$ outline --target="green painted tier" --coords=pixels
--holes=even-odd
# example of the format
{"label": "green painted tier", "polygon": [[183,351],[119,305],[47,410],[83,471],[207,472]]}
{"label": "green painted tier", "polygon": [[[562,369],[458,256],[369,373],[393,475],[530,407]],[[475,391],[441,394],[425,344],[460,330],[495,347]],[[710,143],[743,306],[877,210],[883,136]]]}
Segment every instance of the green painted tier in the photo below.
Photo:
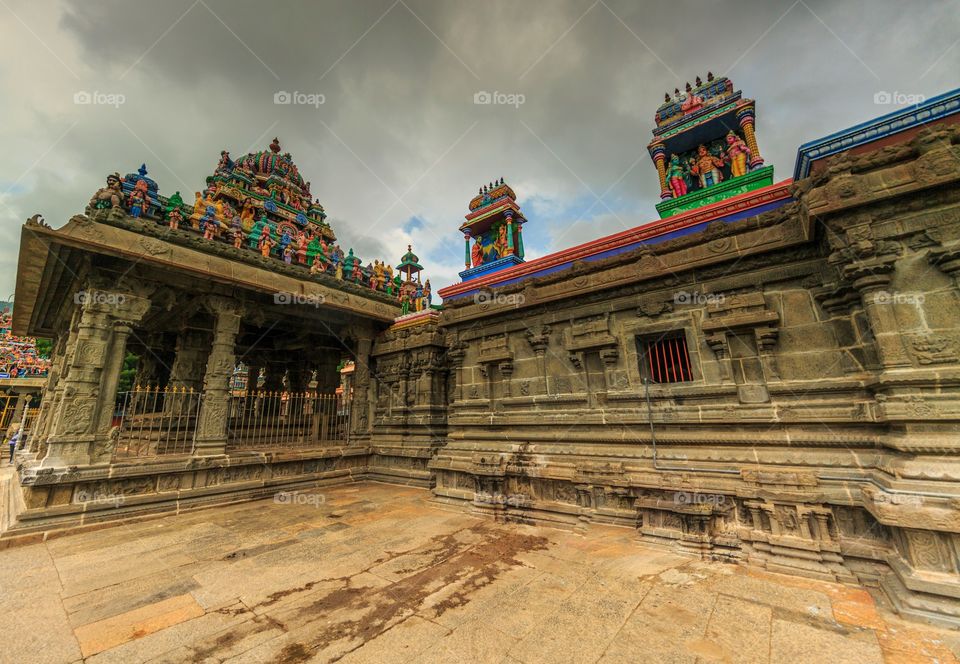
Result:
{"label": "green painted tier", "polygon": [[661,218],[671,217],[679,213],[706,206],[746,192],[762,188],[773,184],[773,166],[765,166],[738,177],[730,179],[713,186],[695,191],[675,199],[668,199],[655,206]]}

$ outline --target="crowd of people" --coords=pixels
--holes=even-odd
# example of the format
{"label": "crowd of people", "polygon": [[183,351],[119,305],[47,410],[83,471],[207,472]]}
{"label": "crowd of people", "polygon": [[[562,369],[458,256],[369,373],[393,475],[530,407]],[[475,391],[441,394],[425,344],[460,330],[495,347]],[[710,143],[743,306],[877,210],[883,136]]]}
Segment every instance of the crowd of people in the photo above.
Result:
{"label": "crowd of people", "polygon": [[35,338],[15,336],[11,332],[11,314],[9,309],[4,309],[0,314],[0,376],[7,377],[31,377],[44,376],[49,372],[50,360],[39,355]]}

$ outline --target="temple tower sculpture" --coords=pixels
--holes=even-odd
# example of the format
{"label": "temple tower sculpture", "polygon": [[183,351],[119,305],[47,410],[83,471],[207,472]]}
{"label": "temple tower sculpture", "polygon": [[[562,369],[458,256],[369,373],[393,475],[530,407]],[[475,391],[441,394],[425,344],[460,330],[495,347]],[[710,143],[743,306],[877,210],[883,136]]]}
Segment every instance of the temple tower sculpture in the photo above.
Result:
{"label": "temple tower sculpture", "polygon": [[773,184],[773,166],[765,166],[755,136],[755,100],[742,98],[741,91],[734,89],[732,81],[725,77],[716,78],[708,71],[706,83],[697,77],[694,87],[687,82],[684,93],[676,88],[673,95],[666,93],[664,102],[658,109],[655,117],[656,125],[648,150],[657,169],[662,202],[656,206],[661,219]]}
{"label": "temple tower sculpture", "polygon": [[465,270],[458,274],[465,281],[525,262],[521,226],[527,221],[517,204],[515,191],[500,178],[480,188],[478,194],[470,202],[469,211],[459,229],[463,233],[465,242]]}

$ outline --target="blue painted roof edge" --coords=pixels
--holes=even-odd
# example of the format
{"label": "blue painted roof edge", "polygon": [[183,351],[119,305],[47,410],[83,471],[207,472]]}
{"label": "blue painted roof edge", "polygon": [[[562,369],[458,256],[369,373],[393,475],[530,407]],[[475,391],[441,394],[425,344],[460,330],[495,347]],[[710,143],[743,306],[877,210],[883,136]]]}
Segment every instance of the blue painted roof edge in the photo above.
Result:
{"label": "blue painted roof edge", "polygon": [[798,150],[793,180],[799,180],[808,176],[812,162],[818,159],[884,138],[897,133],[929,123],[960,111],[960,87],[931,98],[917,105],[906,107],[815,140],[802,144]]}

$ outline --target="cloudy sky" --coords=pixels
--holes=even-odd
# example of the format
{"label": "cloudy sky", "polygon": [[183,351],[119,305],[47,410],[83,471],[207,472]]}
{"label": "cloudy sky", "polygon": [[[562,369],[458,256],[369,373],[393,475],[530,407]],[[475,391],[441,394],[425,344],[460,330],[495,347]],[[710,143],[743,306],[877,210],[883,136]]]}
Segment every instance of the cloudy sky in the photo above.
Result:
{"label": "cloudy sky", "polygon": [[[0,0],[0,141],[5,155],[0,164],[0,300],[13,291],[22,220],[39,211],[55,228],[80,211],[108,172],[132,173],[143,161],[166,195],[179,189],[187,200],[213,170],[223,148],[235,157],[267,146],[276,135],[324,205],[339,239],[365,259],[398,258],[412,242],[436,288],[455,282],[463,260],[463,242],[456,230],[477,187],[501,175],[514,187],[529,221],[524,233],[529,258],[651,221],[659,198],[656,174],[645,149],[663,93],[708,72],[726,76],[757,102],[759,147],[779,180],[791,176],[798,144],[891,111],[914,95],[932,96],[960,85],[960,0],[787,0],[717,1],[537,0],[490,2],[474,0],[361,0],[292,2],[252,0]],[[498,93],[519,104],[474,104],[479,92]],[[277,92],[298,93],[298,101],[323,103],[275,104]],[[80,92],[97,103],[76,103]],[[882,91],[895,103],[877,103]]]}

